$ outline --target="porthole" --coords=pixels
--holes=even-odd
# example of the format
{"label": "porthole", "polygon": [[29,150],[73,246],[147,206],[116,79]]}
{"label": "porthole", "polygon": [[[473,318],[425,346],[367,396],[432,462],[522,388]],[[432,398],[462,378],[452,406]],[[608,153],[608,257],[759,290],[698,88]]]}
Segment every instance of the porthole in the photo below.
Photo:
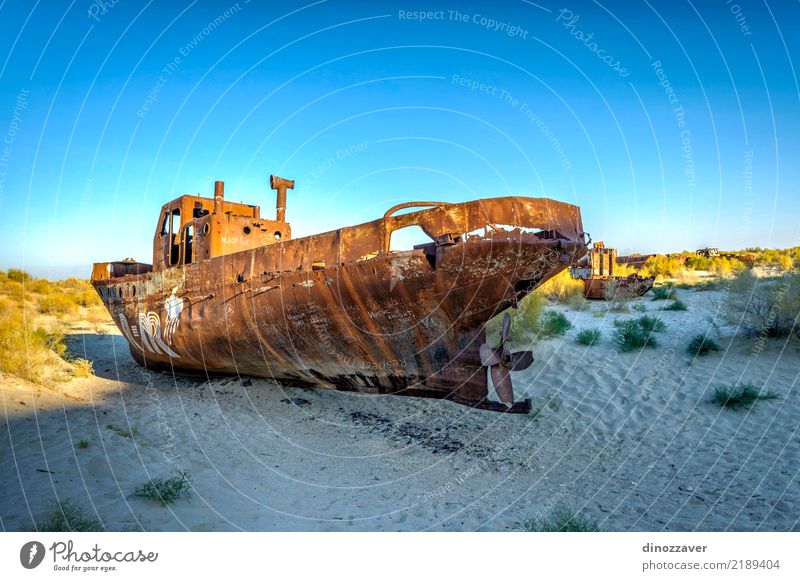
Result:
{"label": "porthole", "polygon": [[243,229],[243,231],[245,235],[249,235],[251,233],[251,229],[249,226],[245,226]]}
{"label": "porthole", "polygon": [[281,238],[281,232],[279,231],[277,231],[274,233],[274,237],[276,240],[280,240]]}

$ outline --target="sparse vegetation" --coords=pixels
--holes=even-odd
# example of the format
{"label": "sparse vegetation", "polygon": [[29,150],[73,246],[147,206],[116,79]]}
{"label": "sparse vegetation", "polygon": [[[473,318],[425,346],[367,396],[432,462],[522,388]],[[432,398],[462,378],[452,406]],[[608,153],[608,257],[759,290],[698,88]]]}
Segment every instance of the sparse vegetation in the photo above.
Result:
{"label": "sparse vegetation", "polygon": [[648,310],[647,309],[644,303],[640,302],[637,302],[632,305],[631,309],[637,312],[645,312]]}
{"label": "sparse vegetation", "polygon": [[692,338],[687,348],[688,353],[694,356],[698,356],[705,355],[713,351],[719,351],[720,347],[712,338],[702,334],[698,334]]}
{"label": "sparse vegetation", "polygon": [[646,347],[655,347],[657,342],[651,331],[645,330],[640,323],[640,320],[635,319],[619,322],[615,321],[614,324],[617,328],[614,333],[613,340],[618,349],[623,352],[628,352]]}
{"label": "sparse vegetation", "polygon": [[38,532],[101,532],[105,530],[100,520],[88,514],[74,500],[64,500],[59,502],[46,514],[42,518],[38,520],[36,528]]}
{"label": "sparse vegetation", "polygon": [[567,268],[547,281],[534,292],[553,302],[562,303],[582,303],[584,299],[583,293],[584,289],[583,283],[579,280],[573,279]]}
{"label": "sparse vegetation", "polygon": [[597,523],[579,514],[572,509],[566,506],[559,506],[550,511],[546,517],[539,519],[529,519],[523,523],[523,530],[530,532],[599,532],[599,528]]}
{"label": "sparse vegetation", "polygon": [[138,429],[136,426],[132,426],[127,430],[117,427],[113,424],[107,424],[106,428],[110,430],[116,434],[121,437],[128,438],[132,438],[138,434]]}
{"label": "sparse vegetation", "polygon": [[89,377],[94,375],[93,362],[82,358],[78,358],[72,361],[72,369],[74,377]]}
{"label": "sparse vegetation", "polygon": [[[511,325],[509,341],[514,342],[520,342],[524,340],[527,332],[536,328],[543,309],[544,301],[543,297],[535,293],[531,293],[522,299],[519,303],[518,309],[508,309],[511,316]],[[486,327],[487,341],[492,345],[499,345],[500,335],[502,327],[503,315],[502,313],[488,321]]]}
{"label": "sparse vegetation", "polygon": [[65,320],[80,317],[108,320],[108,316],[97,294],[88,282],[74,279],[52,282],[45,279],[36,279],[19,269],[11,269],[6,273],[0,271],[0,370],[37,384],[49,384],[68,380],[72,377],[85,377],[91,370],[91,364],[80,359],[67,360],[64,329]]}
{"label": "sparse vegetation", "polygon": [[85,439],[80,439],[76,446],[79,449],[85,449],[89,447],[89,441]]}
{"label": "sparse vegetation", "polygon": [[41,297],[38,302],[38,311],[43,314],[64,315],[68,315],[77,313],[80,306],[75,300],[68,296],[60,294],[54,294]]}
{"label": "sparse vegetation", "polygon": [[180,471],[178,476],[170,478],[158,478],[150,480],[134,491],[133,496],[150,500],[164,506],[172,503],[180,497],[189,495],[191,491],[191,487],[188,475],[185,471]]}
{"label": "sparse vegetation", "polygon": [[688,307],[680,300],[676,300],[669,304],[665,306],[662,310],[669,311],[687,311]]}
{"label": "sparse vegetation", "polygon": [[712,402],[718,405],[733,409],[737,409],[750,406],[759,400],[777,399],[778,395],[772,391],[766,390],[766,386],[761,389],[752,384],[744,384],[736,386],[722,386],[715,388],[712,398]]}
{"label": "sparse vegetation", "polygon": [[572,326],[564,314],[553,310],[548,310],[543,312],[537,324],[537,332],[540,337],[547,338],[557,336],[563,336]]}
{"label": "sparse vegetation", "polygon": [[655,317],[647,316],[642,316],[635,320],[643,330],[649,333],[652,332],[660,332],[666,329],[666,324],[662,320]]}
{"label": "sparse vegetation", "polygon": [[677,298],[676,292],[672,286],[660,286],[652,289],[653,297],[652,301],[662,300],[660,301],[669,300],[673,300]]}
{"label": "sparse vegetation", "polygon": [[599,328],[588,328],[580,331],[576,336],[576,342],[582,345],[588,346],[592,346],[599,343],[602,334]]}
{"label": "sparse vegetation", "polygon": [[782,338],[794,334],[800,338],[800,274],[786,274],[772,279],[764,280],[756,278],[751,271],[743,271],[731,284],[726,299],[725,311],[729,323],[739,326],[747,335],[755,336],[760,335],[767,338]]}

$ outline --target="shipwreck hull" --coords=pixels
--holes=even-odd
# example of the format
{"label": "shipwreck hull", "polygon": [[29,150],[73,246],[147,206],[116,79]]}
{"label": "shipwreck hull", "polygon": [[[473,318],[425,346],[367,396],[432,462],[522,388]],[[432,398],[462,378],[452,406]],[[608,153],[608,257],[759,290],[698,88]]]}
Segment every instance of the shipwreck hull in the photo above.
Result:
{"label": "shipwreck hull", "polygon": [[618,292],[632,298],[642,296],[652,289],[655,281],[655,277],[641,277],[634,274],[626,277],[595,277],[583,279],[585,298],[593,300],[608,300],[609,295],[613,295]]}
{"label": "shipwreck hull", "polygon": [[[525,412],[531,408],[527,400],[501,403],[490,388],[478,349],[485,343],[485,323],[586,253],[579,208],[549,200],[512,197],[436,206],[431,209],[395,216],[390,212],[381,220],[304,238],[294,239],[166,270],[92,279],[117,325],[128,340],[135,360],[148,367],[215,374],[236,374],[268,378],[287,385],[316,386],[375,394],[395,394],[443,398],[485,409]],[[389,252],[391,232],[416,224],[431,238],[431,242],[407,251]]]}

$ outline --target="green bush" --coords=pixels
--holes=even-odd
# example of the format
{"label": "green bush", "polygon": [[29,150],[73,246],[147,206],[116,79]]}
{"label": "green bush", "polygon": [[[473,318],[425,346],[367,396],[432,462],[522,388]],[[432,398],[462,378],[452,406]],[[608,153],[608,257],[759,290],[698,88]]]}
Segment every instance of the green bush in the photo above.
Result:
{"label": "green bush", "polygon": [[672,286],[664,286],[660,287],[652,288],[653,297],[652,301],[663,300],[673,300],[677,298],[676,292]]}
{"label": "green bush", "polygon": [[698,334],[692,338],[687,348],[687,352],[693,356],[704,355],[713,351],[719,351],[720,347],[712,338],[702,334]]}
{"label": "green bush", "polygon": [[540,317],[537,330],[539,337],[548,338],[556,336],[563,336],[572,326],[564,314],[553,310],[546,310]]}
{"label": "green bush", "polygon": [[592,346],[599,343],[602,334],[599,328],[588,328],[580,331],[576,336],[576,342],[582,345],[588,346]]}
{"label": "green bush", "polygon": [[759,388],[752,384],[743,384],[739,386],[722,386],[715,388],[712,398],[712,402],[724,407],[735,409],[750,406],[759,400],[766,400],[778,398],[777,394],[763,388]]}
{"label": "green bush", "polygon": [[643,330],[649,333],[654,332],[660,332],[666,329],[666,324],[660,319],[655,317],[647,316],[642,316],[635,320]]}
{"label": "green bush", "polygon": [[19,269],[9,269],[6,274],[7,278],[13,281],[23,283],[30,281],[33,278],[28,273]]}
{"label": "green bush", "polygon": [[191,491],[191,487],[187,473],[182,470],[177,477],[152,479],[137,489],[133,494],[134,496],[147,499],[165,506],[172,503],[181,496],[189,495]]}
{"label": "green bush", "polygon": [[670,311],[687,311],[688,309],[686,305],[680,300],[676,300],[665,307],[661,310]]}
{"label": "green bush", "polygon": [[628,352],[646,347],[655,347],[657,343],[651,332],[644,329],[638,320],[630,320],[619,323],[615,322],[616,329],[613,338],[614,343],[621,352]]}
{"label": "green bush", "polygon": [[523,523],[523,530],[530,532],[599,532],[598,524],[591,520],[578,514],[570,508],[565,506],[560,506],[553,509],[545,518],[539,519],[529,519]]}

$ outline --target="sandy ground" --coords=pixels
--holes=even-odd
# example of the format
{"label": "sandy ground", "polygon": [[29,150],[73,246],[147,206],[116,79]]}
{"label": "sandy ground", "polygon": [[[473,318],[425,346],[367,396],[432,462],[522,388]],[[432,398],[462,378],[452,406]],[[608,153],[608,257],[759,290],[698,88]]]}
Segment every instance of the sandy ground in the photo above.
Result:
{"label": "sandy ground", "polygon": [[[57,500],[72,499],[113,530],[518,530],[525,519],[543,516],[556,505],[569,505],[598,522],[601,530],[800,530],[800,393],[800,343],[771,340],[763,351],[754,353],[752,341],[730,339],[734,330],[718,324],[713,333],[725,350],[695,360],[684,351],[691,337],[713,323],[718,292],[679,291],[690,311],[660,313],[668,328],[657,335],[659,347],[628,354],[613,351],[612,319],[635,317],[642,313],[603,315],[604,304],[592,303],[581,311],[558,307],[575,325],[564,338],[534,342],[535,364],[515,377],[515,390],[527,391],[539,413],[534,417],[478,411],[447,402],[400,397],[378,397],[319,390],[281,388],[263,380],[185,378],[147,371],[133,363],[124,340],[110,324],[108,335],[98,335],[88,328],[75,328],[71,352],[92,360],[98,377],[71,381],[54,389],[33,386],[7,376],[0,381],[0,524],[3,530],[28,530]],[[741,381],[766,384],[781,397],[737,412],[708,403],[714,386]],[[148,478],[173,476],[185,469],[191,477],[192,495],[165,508],[130,494]],[[605,333],[599,346],[582,347],[573,340],[577,329],[599,325]],[[648,298],[641,303],[653,315],[661,305]],[[75,447],[84,438],[88,448]]]}

